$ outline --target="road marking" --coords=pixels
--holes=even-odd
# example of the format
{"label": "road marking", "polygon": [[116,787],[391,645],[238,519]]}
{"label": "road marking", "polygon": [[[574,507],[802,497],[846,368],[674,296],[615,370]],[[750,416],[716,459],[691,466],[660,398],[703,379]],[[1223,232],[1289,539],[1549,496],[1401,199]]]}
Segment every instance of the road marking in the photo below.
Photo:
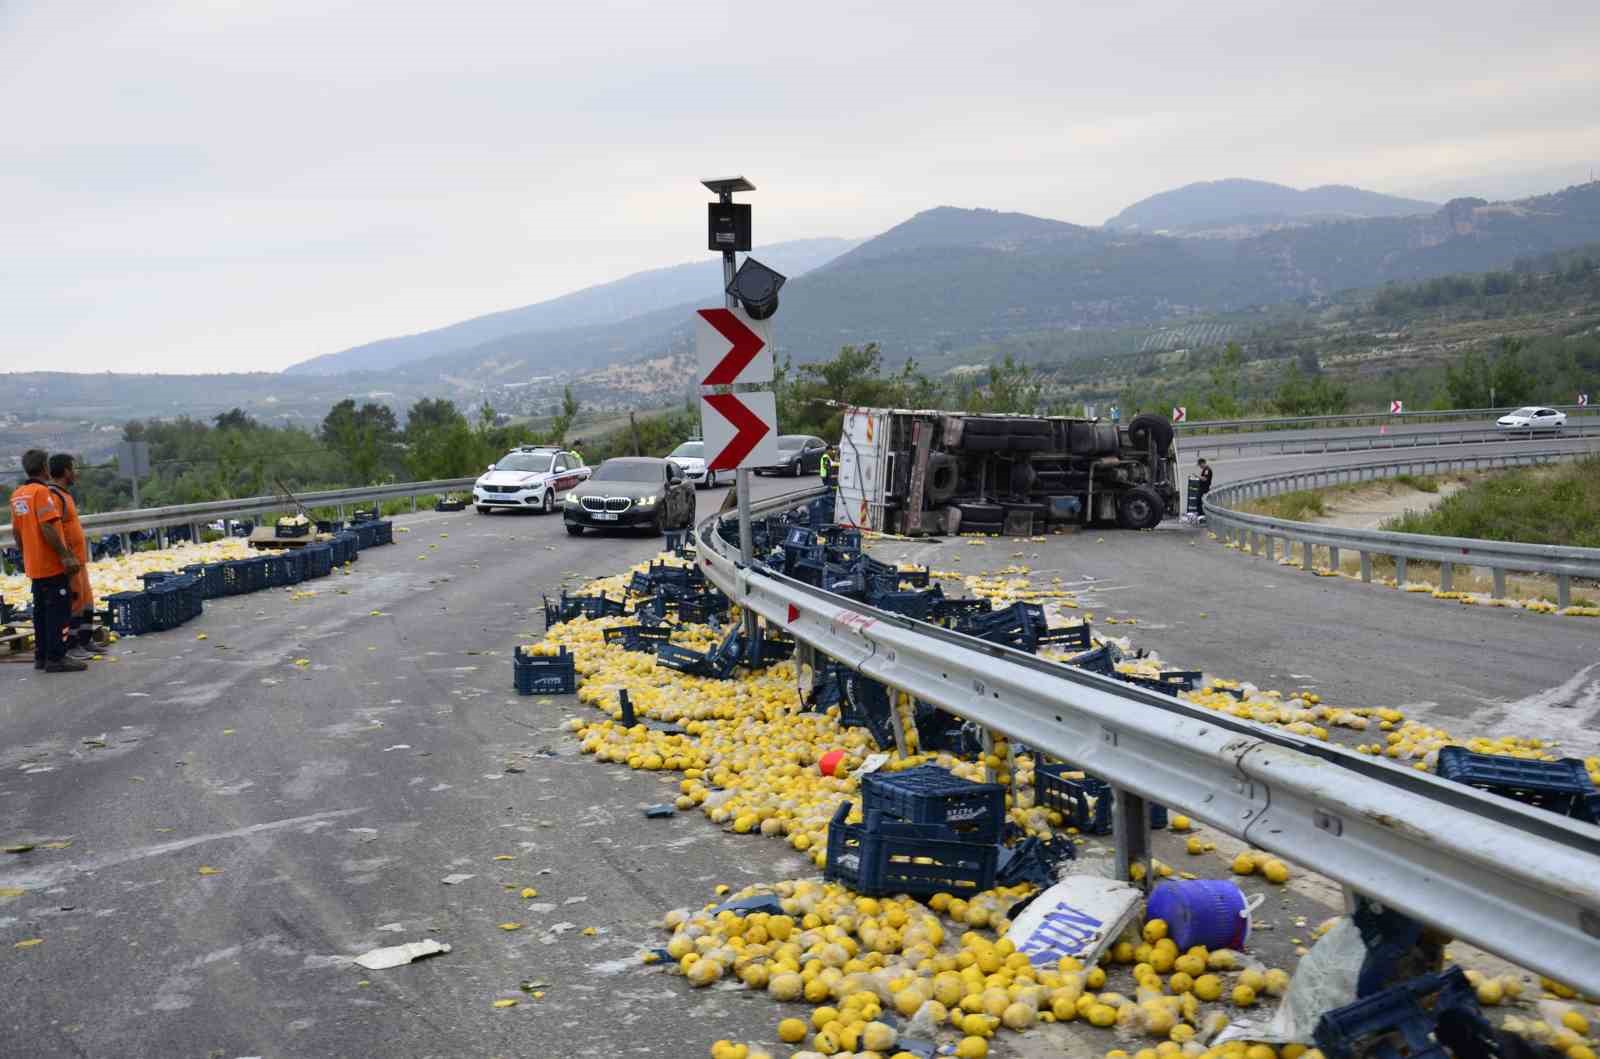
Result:
{"label": "road marking", "polygon": [[1530,734],[1559,740],[1565,753],[1582,756],[1596,751],[1600,720],[1600,662],[1594,662],[1577,671],[1571,678],[1559,684],[1511,702],[1491,704],[1473,715],[1472,722],[1487,730],[1503,728],[1508,720],[1520,725]]}
{"label": "road marking", "polygon": [[198,845],[221,840],[238,838],[345,817],[367,811],[365,806],[351,809],[334,810],[253,825],[229,831],[213,833],[106,854],[73,863],[40,867],[33,870],[0,876],[0,884],[31,889],[55,884],[79,873],[94,872],[134,861],[181,851]]}

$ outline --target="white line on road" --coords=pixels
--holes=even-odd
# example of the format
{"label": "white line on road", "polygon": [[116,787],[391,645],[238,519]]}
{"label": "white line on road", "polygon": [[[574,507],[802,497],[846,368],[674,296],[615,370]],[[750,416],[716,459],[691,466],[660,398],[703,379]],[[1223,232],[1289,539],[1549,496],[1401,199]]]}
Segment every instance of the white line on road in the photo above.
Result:
{"label": "white line on road", "polygon": [[32,889],[55,884],[75,874],[96,871],[141,859],[177,852],[209,842],[237,838],[349,816],[366,811],[365,807],[334,810],[253,825],[229,831],[206,834],[98,856],[80,862],[40,867],[31,871],[0,875],[0,885]]}

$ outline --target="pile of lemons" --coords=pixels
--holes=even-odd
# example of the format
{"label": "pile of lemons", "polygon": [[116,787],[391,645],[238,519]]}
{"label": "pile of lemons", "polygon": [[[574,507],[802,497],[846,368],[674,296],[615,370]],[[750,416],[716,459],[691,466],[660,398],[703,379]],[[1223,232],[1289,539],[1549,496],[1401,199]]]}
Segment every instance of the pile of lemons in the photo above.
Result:
{"label": "pile of lemons", "polygon": [[[145,573],[178,571],[185,566],[200,563],[213,563],[250,557],[254,554],[244,539],[231,537],[200,544],[179,543],[167,548],[105,558],[89,563],[90,582],[97,601],[117,592],[144,590],[142,578]],[[13,605],[22,605],[31,600],[31,585],[23,574],[0,575],[0,598]]]}
{"label": "pile of lemons", "polygon": [[[999,889],[967,899],[937,894],[925,905],[907,898],[863,898],[833,884],[794,880],[747,889],[738,895],[772,894],[782,914],[754,913],[743,917],[710,904],[698,912],[674,910],[663,923],[672,933],[665,953],[697,988],[728,979],[783,1003],[808,1006],[810,1011],[782,1017],[774,1028],[780,1043],[800,1047],[793,1059],[814,1056],[892,1056],[901,1032],[909,1037],[956,1036],[955,1056],[983,1057],[1002,1031],[1023,1032],[1041,1023],[1072,1022],[1153,1043],[1145,1050],[1159,1056],[1245,1056],[1245,1045],[1208,1049],[1206,1043],[1229,1023],[1224,1005],[1245,1009],[1288,989],[1287,971],[1251,965],[1237,952],[1194,947],[1180,952],[1160,919],[1130,928],[1097,966],[1085,967],[1072,957],[1036,967],[1004,935],[1004,909],[1027,888]],[[760,1047],[721,1040],[711,1055],[765,1056]],[[1307,1049],[1291,1046],[1273,1059],[1298,1059]],[[889,1011],[905,1022],[900,1032],[880,1018]],[[1119,991],[1109,988],[1111,975],[1128,981]]]}

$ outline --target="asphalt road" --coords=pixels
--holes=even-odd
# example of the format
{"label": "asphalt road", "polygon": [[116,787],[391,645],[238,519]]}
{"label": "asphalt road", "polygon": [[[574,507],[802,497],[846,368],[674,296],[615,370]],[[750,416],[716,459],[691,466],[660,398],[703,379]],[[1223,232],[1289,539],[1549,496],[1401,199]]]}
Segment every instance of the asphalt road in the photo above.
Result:
{"label": "asphalt road", "polygon": [[[717,1034],[770,1034],[774,1010],[727,992],[695,995],[639,965],[637,954],[667,937],[650,927],[666,910],[711,899],[713,885],[807,875],[810,866],[776,842],[723,835],[697,813],[647,821],[640,809],[672,794],[666,779],[582,760],[561,725],[578,711],[572,696],[542,702],[512,693],[509,656],[519,631],[542,631],[541,594],[646,559],[660,540],[641,535],[567,537],[558,518],[468,512],[402,518],[396,545],[364,551],[351,574],[308,583],[314,598],[278,590],[210,602],[203,616],[178,630],[123,641],[86,674],[38,676],[28,663],[0,665],[0,844],[34,843],[32,852],[0,855],[0,887],[27,891],[0,899],[0,1056],[316,1057],[333,1056],[702,1056]],[[391,971],[362,971],[339,958],[425,937],[451,943],[453,952]],[[793,482],[757,479],[757,497],[794,488]],[[548,983],[539,1001],[517,991],[524,979]],[[700,495],[705,513],[722,502],[720,490]],[[521,997],[519,1007],[493,1009],[500,997]],[[439,881],[456,872],[474,877],[451,887]]]}
{"label": "asphalt road", "polygon": [[[1526,432],[1499,436],[1492,418],[1479,421],[1466,420],[1438,423],[1409,423],[1403,420],[1392,425],[1382,424],[1347,427],[1230,433],[1180,434],[1178,441],[1180,450],[1210,456],[1211,452],[1224,455],[1269,452],[1281,445],[1291,448],[1313,448],[1326,441],[1337,447],[1369,441],[1379,449],[1407,446],[1415,442],[1421,446],[1430,446],[1437,435],[1473,431],[1489,438],[1487,444],[1542,444],[1562,438],[1560,432],[1537,432],[1530,438]],[[1592,433],[1600,424],[1595,416],[1572,417],[1570,434],[1575,434],[1580,426]],[[1241,450],[1233,446],[1247,446]]]}
{"label": "asphalt road", "polygon": [[[667,909],[711,900],[712,887],[812,874],[810,864],[774,841],[724,834],[695,813],[648,821],[641,808],[669,797],[674,779],[584,761],[561,725],[581,711],[572,697],[524,698],[511,693],[509,653],[520,633],[542,630],[540,595],[645,559],[658,545],[649,536],[566,536],[556,518],[464,513],[405,517],[395,546],[364,551],[353,572],[307,585],[314,597],[279,590],[214,602],[184,629],[125,641],[86,674],[40,677],[25,663],[0,667],[0,843],[35,847],[0,859],[0,895],[0,1056],[85,1056],[703,1056],[714,1038],[769,1040],[780,1009],[739,990],[693,991],[637,958],[666,935],[650,927]],[[911,558],[973,569],[1020,561],[1074,583],[1090,610],[1139,618],[1126,632],[1173,662],[1275,686],[1315,687],[1335,704],[1395,704],[1463,731],[1539,731],[1559,727],[1575,744],[1600,732],[1597,626],[1572,619],[1465,608],[1300,573],[1239,556],[1174,523],[1150,534],[1094,530],[1032,542],[885,543]],[[364,971],[345,962],[368,949],[430,937],[454,951],[393,971]],[[1100,1054],[1105,1039],[1056,1026],[1034,1042],[1007,1041],[1007,1054]],[[1286,927],[1318,907],[1292,886],[1267,908]],[[757,478],[757,497],[789,490],[795,483]],[[721,504],[722,490],[700,496],[702,514]],[[518,992],[522,981],[541,982],[542,1000]]]}
{"label": "asphalt road", "polygon": [[[883,552],[920,563],[972,573],[1016,563],[1029,566],[1038,585],[1060,576],[1089,612],[1137,619],[1134,628],[1102,628],[1154,649],[1171,665],[1272,688],[1316,690],[1328,703],[1347,706],[1391,706],[1462,736],[1512,734],[1562,739],[1564,753],[1600,753],[1600,621],[1508,609],[1474,608],[1339,578],[1323,578],[1226,549],[1202,528],[1169,520],[1154,532],[1136,533],[1095,529],[1048,537],[1045,543],[993,540],[977,549],[960,540],[886,547]],[[1348,453],[1214,459],[1217,485],[1230,479],[1382,461],[1384,454]],[[1472,453],[1478,447],[1444,447],[1438,455]],[[1561,446],[1600,449],[1593,439]],[[1193,470],[1186,456],[1180,471]]]}

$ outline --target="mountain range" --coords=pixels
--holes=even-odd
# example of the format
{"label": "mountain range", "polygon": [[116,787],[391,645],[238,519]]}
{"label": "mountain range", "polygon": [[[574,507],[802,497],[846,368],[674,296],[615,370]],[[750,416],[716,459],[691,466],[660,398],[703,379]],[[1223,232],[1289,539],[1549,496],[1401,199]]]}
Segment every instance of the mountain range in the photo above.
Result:
{"label": "mountain range", "polygon": [[[1509,203],[1459,198],[1429,212],[1288,225],[1236,238],[1196,238],[1073,224],[1019,213],[948,207],[929,209],[798,276],[784,287],[775,326],[775,347],[801,361],[831,356],[842,344],[878,341],[891,360],[911,356],[926,360],[1004,344],[1010,336],[1051,331],[1109,331],[1171,324],[1199,314],[1236,311],[1404,280],[1507,267],[1517,258],[1600,240],[1600,181]],[[504,333],[486,342],[437,352],[390,368],[384,375],[414,386],[435,384],[477,394],[558,373],[574,362],[601,369],[688,350],[692,309],[714,300],[701,296],[611,322]],[[1209,207],[1164,215],[1205,226]],[[1241,204],[1257,201],[1252,185],[1245,186]],[[670,383],[681,391],[686,377]]]}
{"label": "mountain range", "polygon": [[1440,204],[1392,196],[1345,185],[1326,185],[1302,190],[1274,183],[1237,178],[1195,183],[1156,194],[1133,204],[1105,222],[1104,227],[1116,230],[1171,234],[1256,234],[1274,227],[1330,221],[1425,214],[1434,212]]}

